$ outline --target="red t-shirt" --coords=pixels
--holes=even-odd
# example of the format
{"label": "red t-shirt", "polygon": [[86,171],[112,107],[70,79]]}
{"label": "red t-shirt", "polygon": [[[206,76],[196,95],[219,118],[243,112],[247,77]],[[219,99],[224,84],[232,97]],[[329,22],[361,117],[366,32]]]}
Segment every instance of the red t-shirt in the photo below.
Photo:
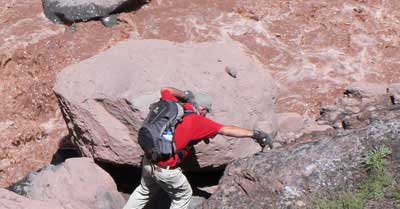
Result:
{"label": "red t-shirt", "polygon": [[[192,114],[183,118],[182,123],[178,124],[175,130],[174,137],[175,144],[177,150],[184,150],[190,143],[194,143],[204,139],[210,138],[214,138],[218,134],[219,130],[223,127],[222,125],[202,116],[196,114]],[[170,166],[174,167],[180,164],[181,160],[177,154],[176,156],[164,161],[157,163],[162,166]],[[169,92],[171,91],[165,90],[161,92],[161,99],[167,101],[179,102],[178,99]],[[194,110],[192,104],[186,103],[182,106],[187,110]],[[189,155],[189,151],[185,151],[183,156],[187,157]]]}

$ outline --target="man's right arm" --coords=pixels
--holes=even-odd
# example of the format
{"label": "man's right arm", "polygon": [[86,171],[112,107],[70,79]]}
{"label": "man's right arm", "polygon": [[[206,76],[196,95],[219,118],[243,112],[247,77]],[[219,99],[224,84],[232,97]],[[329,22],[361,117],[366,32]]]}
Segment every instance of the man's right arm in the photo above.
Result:
{"label": "man's right arm", "polygon": [[182,102],[189,103],[192,105],[195,105],[195,98],[193,93],[192,92],[188,90],[184,91],[171,87],[162,87],[160,91],[162,98],[166,97],[170,97],[167,95],[171,95],[177,99]]}
{"label": "man's right arm", "polygon": [[161,95],[163,95],[163,92],[166,91],[170,92],[171,94],[179,99],[184,99],[185,97],[185,92],[181,90],[171,87],[162,87],[160,91]]}

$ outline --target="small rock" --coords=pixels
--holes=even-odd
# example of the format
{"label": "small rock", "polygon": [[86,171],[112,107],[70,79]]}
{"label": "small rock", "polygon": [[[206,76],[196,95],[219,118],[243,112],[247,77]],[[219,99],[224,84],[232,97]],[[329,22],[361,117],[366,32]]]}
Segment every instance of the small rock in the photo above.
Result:
{"label": "small rock", "polygon": [[234,78],[237,78],[237,70],[235,68],[231,67],[226,66],[228,67],[225,68],[225,72],[229,73],[227,74]]}
{"label": "small rock", "polygon": [[11,163],[9,159],[3,159],[1,160],[0,161],[0,169],[3,169],[11,165]]}
{"label": "small rock", "polygon": [[112,27],[118,25],[118,16],[114,14],[115,15],[106,16],[108,17],[103,17],[101,20],[102,24],[107,27]]}
{"label": "small rock", "polygon": [[345,111],[348,113],[353,114],[359,113],[361,111],[359,107],[345,107]]}
{"label": "small rock", "polygon": [[4,122],[0,122],[0,133],[13,126],[14,124],[14,122],[12,121],[6,121]]}
{"label": "small rock", "polygon": [[194,209],[199,207],[197,206],[199,206],[207,199],[203,198],[205,197],[193,196],[190,201],[189,209]]}
{"label": "small rock", "polygon": [[296,206],[301,207],[305,207],[306,205],[304,202],[299,200],[300,201],[296,201],[295,205],[296,203]]}
{"label": "small rock", "polygon": [[343,128],[343,123],[339,121],[338,121],[334,123],[332,127],[336,129],[340,129]]}
{"label": "small rock", "polygon": [[342,97],[344,98],[339,98],[337,102],[339,104],[345,106],[359,106],[361,102],[360,101],[360,100],[355,98],[349,97]]}

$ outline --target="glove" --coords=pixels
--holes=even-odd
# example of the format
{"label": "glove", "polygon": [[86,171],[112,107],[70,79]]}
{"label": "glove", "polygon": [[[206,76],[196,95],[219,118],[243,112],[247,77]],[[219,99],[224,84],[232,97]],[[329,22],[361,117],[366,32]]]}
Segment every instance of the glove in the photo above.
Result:
{"label": "glove", "polygon": [[192,91],[188,90],[186,90],[185,92],[184,90],[184,95],[185,95],[183,99],[185,100],[183,101],[190,103],[190,104],[194,104],[195,102],[195,97]]}
{"label": "glove", "polygon": [[270,135],[263,131],[258,130],[254,130],[254,133],[252,137],[263,149],[267,144],[271,150],[273,147],[273,140]]}

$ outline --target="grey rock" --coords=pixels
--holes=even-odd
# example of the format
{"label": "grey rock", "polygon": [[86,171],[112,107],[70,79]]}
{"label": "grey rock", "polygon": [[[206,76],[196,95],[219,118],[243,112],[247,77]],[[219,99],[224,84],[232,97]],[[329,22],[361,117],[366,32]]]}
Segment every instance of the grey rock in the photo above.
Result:
{"label": "grey rock", "polygon": [[[206,209],[217,208],[253,209],[276,208],[286,209],[291,208],[299,208],[299,204],[311,209],[314,202],[323,197],[331,195],[336,191],[355,188],[365,177],[365,169],[361,163],[364,155],[375,147],[385,144],[394,152],[399,149],[400,139],[400,112],[390,111],[376,114],[380,115],[383,120],[377,120],[366,127],[350,131],[342,130],[332,134],[320,135],[314,138],[312,142],[291,147],[273,150],[235,161],[227,167],[217,190],[200,208]],[[396,154],[392,159],[392,166],[400,165]],[[396,176],[400,174],[394,172]]]}
{"label": "grey rock", "polygon": [[28,209],[26,208],[33,209],[65,209],[59,204],[54,201],[48,201],[48,202],[33,200],[17,194],[13,192],[3,188],[0,188],[0,208],[5,209]]}
{"label": "grey rock", "polygon": [[[342,110],[338,106],[328,105],[330,106],[325,106],[321,108],[320,113],[320,115],[318,119],[319,121],[325,121],[329,124],[331,124],[340,118],[341,118],[342,112],[341,114]],[[323,122],[319,122],[321,123]]]}
{"label": "grey rock", "polygon": [[105,17],[101,18],[101,21],[104,26],[108,27],[112,27],[117,25],[118,23],[118,16],[116,15],[112,15]]}
{"label": "grey rock", "polygon": [[346,129],[352,129],[364,126],[377,118],[372,112],[382,109],[396,109],[395,99],[397,94],[397,84],[388,85],[382,84],[377,84],[365,82],[355,82],[350,85],[344,93],[343,96],[337,99],[334,105],[325,106],[321,108],[320,115],[317,120],[319,124],[330,125],[337,129],[345,128]]}
{"label": "grey rock", "polygon": [[195,209],[199,207],[197,206],[200,206],[206,199],[207,198],[197,196],[193,196],[191,199],[189,206],[189,209]]}
{"label": "grey rock", "polygon": [[[180,44],[167,41],[155,40],[128,40],[106,51],[80,63],[67,67],[58,76],[55,90],[64,118],[77,146],[82,154],[100,161],[118,164],[140,165],[142,152],[137,143],[137,132],[143,119],[147,115],[149,105],[159,99],[161,87],[172,86],[181,89],[210,94],[213,99],[213,114],[209,116],[216,121],[223,124],[232,124],[251,129],[257,128],[270,132],[277,131],[273,99],[276,93],[276,87],[272,78],[264,69],[262,65],[254,61],[240,46],[233,42],[188,43]],[[187,163],[186,170],[192,170],[205,168],[212,169],[219,169],[234,159],[250,155],[259,151],[259,145],[248,139],[237,139],[233,140],[228,137],[218,136],[208,144],[200,143],[196,146],[196,161]],[[241,76],[233,80],[225,71],[225,66],[235,66]],[[215,57],[224,60],[223,64],[217,61]]]}
{"label": "grey rock", "polygon": [[117,190],[116,184],[108,173],[95,164],[93,160],[89,158],[69,158],[64,163],[56,166],[51,165],[44,168],[39,172],[30,174],[25,180],[12,188],[15,191],[33,200],[46,202],[53,201],[60,205],[65,209],[74,209],[78,208],[85,209],[121,209],[125,202],[122,196]]}
{"label": "grey rock", "polygon": [[42,0],[44,12],[47,18],[56,23],[72,23],[78,21],[87,21],[95,18],[99,18],[108,16],[117,10],[121,9],[120,7],[132,0]]}
{"label": "grey rock", "polygon": [[[359,106],[361,105],[361,101],[357,98],[351,97],[341,97],[343,98],[339,98],[336,103],[337,105],[348,106]],[[345,92],[345,96],[346,94],[348,92]],[[358,95],[357,93],[356,95]]]}
{"label": "grey rock", "polygon": [[277,114],[277,120],[279,129],[279,133],[280,137],[276,138],[282,143],[285,144],[290,143],[303,134],[303,132],[305,125],[304,118],[300,114],[292,112],[287,112],[285,113],[281,113]]}

